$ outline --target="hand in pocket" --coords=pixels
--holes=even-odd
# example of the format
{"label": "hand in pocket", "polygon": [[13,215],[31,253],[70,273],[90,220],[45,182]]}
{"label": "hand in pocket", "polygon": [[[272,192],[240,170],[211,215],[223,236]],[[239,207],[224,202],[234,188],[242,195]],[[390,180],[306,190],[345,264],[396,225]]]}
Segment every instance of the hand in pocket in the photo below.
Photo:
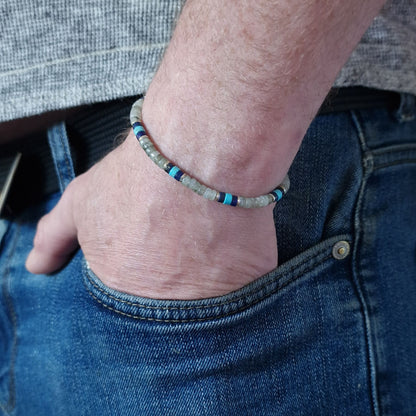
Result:
{"label": "hand in pocket", "polygon": [[40,220],[34,242],[34,247],[27,260],[27,269],[34,273],[52,273],[64,265],[79,244],[92,270],[105,284],[114,289],[135,295],[160,299],[194,299],[223,295],[245,285],[277,266],[277,248],[272,211],[274,206],[258,209],[244,209],[225,206],[204,199],[170,178],[149,160],[131,133],[125,142],[87,172],[77,178],[71,183],[54,209]]}

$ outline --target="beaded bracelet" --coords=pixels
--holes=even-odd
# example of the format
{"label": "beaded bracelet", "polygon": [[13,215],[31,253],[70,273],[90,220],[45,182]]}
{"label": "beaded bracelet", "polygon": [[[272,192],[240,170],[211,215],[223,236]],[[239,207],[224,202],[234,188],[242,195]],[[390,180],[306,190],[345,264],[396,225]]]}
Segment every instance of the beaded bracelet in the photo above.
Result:
{"label": "beaded bracelet", "polygon": [[267,194],[256,197],[246,197],[233,195],[229,193],[214,190],[200,183],[164,157],[157,149],[146,133],[145,129],[142,123],[142,114],[143,98],[141,98],[133,104],[130,114],[130,121],[135,135],[140,144],[143,149],[153,162],[175,179],[199,195],[209,200],[218,202],[226,205],[244,208],[256,208],[263,207],[281,200],[284,194],[288,192],[290,185],[289,177],[286,175],[282,183],[275,189]]}

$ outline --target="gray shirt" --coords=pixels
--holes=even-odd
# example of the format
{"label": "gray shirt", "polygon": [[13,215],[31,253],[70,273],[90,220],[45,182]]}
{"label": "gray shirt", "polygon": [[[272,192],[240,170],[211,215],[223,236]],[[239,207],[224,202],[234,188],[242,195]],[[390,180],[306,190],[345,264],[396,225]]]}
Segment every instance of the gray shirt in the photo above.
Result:
{"label": "gray shirt", "polygon": [[[3,0],[0,7],[0,55],[0,122],[64,108],[139,94],[146,90],[170,39],[175,21],[185,0],[57,0],[53,2],[44,0]],[[340,73],[335,86],[360,85],[412,93],[416,94],[416,0],[390,0],[377,17]]]}

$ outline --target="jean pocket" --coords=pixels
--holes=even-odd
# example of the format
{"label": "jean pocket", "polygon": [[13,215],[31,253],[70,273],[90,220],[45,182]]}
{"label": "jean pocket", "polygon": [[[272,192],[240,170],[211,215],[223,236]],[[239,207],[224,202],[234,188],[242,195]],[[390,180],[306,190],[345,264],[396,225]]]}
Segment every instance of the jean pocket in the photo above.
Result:
{"label": "jean pocket", "polygon": [[351,235],[340,235],[325,240],[301,253],[243,288],[223,296],[197,300],[160,300],[129,295],[115,290],[108,287],[97,277],[84,260],[83,271],[83,278],[85,287],[90,296],[100,305],[108,311],[117,315],[141,321],[170,324],[191,323],[201,323],[221,320],[240,319],[250,313],[254,313],[271,302],[275,302],[282,292],[290,291],[292,286],[312,278],[329,267],[346,258],[350,254],[351,240]]}
{"label": "jean pocket", "polygon": [[364,331],[361,310],[351,278],[351,255],[352,240],[350,235],[339,235],[323,241],[240,290],[221,297],[192,301],[163,301],[126,295],[108,288],[84,265],[84,294],[89,300],[83,299],[84,319],[78,324],[83,328],[88,325],[88,337],[78,337],[88,344],[88,361],[91,368],[105,372],[110,391],[121,380],[131,381],[132,386],[126,403],[139,398],[136,413],[152,415],[160,414],[179,415],[197,414],[218,415],[256,414],[263,415],[321,414],[354,415],[371,413],[370,407]]}

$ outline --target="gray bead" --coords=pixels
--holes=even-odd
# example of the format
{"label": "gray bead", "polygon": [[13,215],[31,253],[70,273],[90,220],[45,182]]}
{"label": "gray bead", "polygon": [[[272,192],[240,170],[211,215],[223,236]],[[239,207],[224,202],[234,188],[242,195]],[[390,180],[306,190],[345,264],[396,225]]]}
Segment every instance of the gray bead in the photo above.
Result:
{"label": "gray bead", "polygon": [[256,209],[258,207],[262,207],[263,205],[262,206],[263,202],[262,197],[255,197],[255,205]]}
{"label": "gray bead", "polygon": [[130,114],[130,122],[132,125],[137,122],[141,123],[141,122],[140,118],[136,115],[132,114]]}
{"label": "gray bead", "polygon": [[147,143],[145,142],[146,143],[141,143],[141,145],[142,149],[146,151],[148,149],[155,149],[154,145],[152,143],[148,142]]}
{"label": "gray bead", "polygon": [[142,121],[141,112],[142,114],[143,99],[138,99],[133,105],[130,112],[130,120],[131,124],[134,124],[136,122],[140,122]]}
{"label": "gray bead", "polygon": [[240,206],[243,208],[250,208],[251,206],[250,198],[242,197],[240,197],[240,203],[239,207]]}
{"label": "gray bead", "polygon": [[247,198],[246,201],[246,208],[253,208],[257,207],[256,204],[255,198]]}
{"label": "gray bead", "polygon": [[197,191],[199,189],[200,185],[198,181],[194,178],[192,180],[192,186],[195,191]]}
{"label": "gray bead", "polygon": [[182,184],[185,180],[186,182],[186,178],[190,178],[188,177],[190,176],[185,173],[181,176],[180,181]]}
{"label": "gray bead", "polygon": [[156,157],[161,154],[155,149],[153,151],[149,153],[149,156],[152,160],[153,161],[156,163]]}
{"label": "gray bead", "polygon": [[196,193],[199,188],[199,184],[197,180],[193,178],[191,178],[191,180],[189,184],[189,188],[193,190]]}
{"label": "gray bead", "polygon": [[207,199],[210,200],[215,200],[217,195],[217,193],[216,191],[212,189],[207,187],[203,195],[202,196]]}
{"label": "gray bead", "polygon": [[139,141],[142,147],[150,145],[153,145],[152,141],[151,141],[147,135],[142,136],[139,140]]}
{"label": "gray bead", "polygon": [[158,166],[160,161],[163,157],[160,153],[159,153],[153,160]]}
{"label": "gray bead", "polygon": [[257,202],[257,206],[259,207],[263,207],[269,205],[269,199],[267,195],[263,195],[256,198]]}
{"label": "gray bead", "polygon": [[199,183],[198,183],[197,187],[195,191],[197,194],[203,196],[203,195],[205,192],[207,188],[206,186]]}
{"label": "gray bead", "polygon": [[246,198],[242,197],[238,197],[237,207],[238,206],[242,208],[246,208]]}
{"label": "gray bead", "polygon": [[149,146],[145,149],[144,149],[147,155],[150,157],[150,154],[155,151],[156,151],[155,147],[153,146]]}
{"label": "gray bead", "polygon": [[290,187],[290,180],[288,175],[287,174],[283,180],[282,184],[280,185],[284,190],[285,193],[287,193]]}
{"label": "gray bead", "polygon": [[190,184],[192,179],[189,175],[185,174],[184,174],[181,179],[181,181],[183,184],[185,186],[189,188],[190,188]]}
{"label": "gray bead", "polygon": [[162,169],[165,169],[165,166],[170,162],[162,155],[160,155],[161,157],[158,162],[154,162]]}

